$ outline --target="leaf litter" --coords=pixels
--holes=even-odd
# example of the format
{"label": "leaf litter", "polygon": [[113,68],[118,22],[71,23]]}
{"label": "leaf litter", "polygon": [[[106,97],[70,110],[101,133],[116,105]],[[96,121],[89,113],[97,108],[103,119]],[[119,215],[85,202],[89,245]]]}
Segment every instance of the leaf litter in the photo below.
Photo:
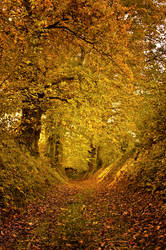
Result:
{"label": "leaf litter", "polygon": [[106,183],[102,183],[97,185],[91,180],[86,181],[76,181],[63,185],[57,185],[51,190],[41,199],[29,204],[26,208],[4,211],[2,210],[0,233],[0,249],[85,249],[151,249],[160,250],[165,249],[166,235],[166,223],[165,212],[163,208],[163,203],[159,196],[151,194],[142,189],[132,193],[128,187],[124,188],[126,184],[122,182],[112,188]]}

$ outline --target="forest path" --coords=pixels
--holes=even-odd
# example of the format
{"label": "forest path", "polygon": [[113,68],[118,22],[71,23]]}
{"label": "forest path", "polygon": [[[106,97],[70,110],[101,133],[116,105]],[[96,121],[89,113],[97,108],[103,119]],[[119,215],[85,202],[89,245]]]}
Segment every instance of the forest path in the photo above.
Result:
{"label": "forest path", "polygon": [[[4,219],[4,224],[1,230],[1,238],[0,249],[24,249],[28,250],[33,249],[98,249],[158,249],[163,249],[164,235],[163,230],[160,238],[159,229],[164,230],[163,218],[161,212],[156,216],[156,208],[158,212],[160,208],[157,202],[151,196],[147,197],[141,194],[134,196],[126,195],[125,191],[111,190],[105,185],[97,185],[93,179],[82,181],[73,181],[63,185],[57,185],[45,195],[42,200],[40,199],[33,204],[29,205],[24,213],[13,213]],[[150,216],[147,209],[151,209]],[[153,205],[150,200],[150,199],[153,199]],[[155,205],[155,210],[151,206]],[[143,216],[141,211],[145,211]],[[139,203],[136,202],[139,198]],[[141,220],[144,219],[145,223]],[[149,206],[149,201],[151,205]]]}

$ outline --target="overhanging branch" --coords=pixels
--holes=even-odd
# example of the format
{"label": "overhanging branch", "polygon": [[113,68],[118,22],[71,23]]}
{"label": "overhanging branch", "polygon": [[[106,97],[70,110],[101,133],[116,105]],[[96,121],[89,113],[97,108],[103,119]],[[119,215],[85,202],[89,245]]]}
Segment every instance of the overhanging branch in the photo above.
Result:
{"label": "overhanging branch", "polygon": [[64,98],[56,97],[50,97],[52,96],[46,98],[49,100],[54,100],[52,99],[56,100],[60,100],[60,101],[68,103],[68,100]]}
{"label": "overhanging branch", "polygon": [[94,45],[94,42],[93,42],[89,40],[85,37],[82,35],[80,35],[76,32],[72,30],[66,26],[62,25],[57,25],[60,24],[60,21],[59,21],[55,22],[55,23],[44,28],[45,29],[61,29],[67,32],[69,32],[79,39],[80,39],[89,44]]}

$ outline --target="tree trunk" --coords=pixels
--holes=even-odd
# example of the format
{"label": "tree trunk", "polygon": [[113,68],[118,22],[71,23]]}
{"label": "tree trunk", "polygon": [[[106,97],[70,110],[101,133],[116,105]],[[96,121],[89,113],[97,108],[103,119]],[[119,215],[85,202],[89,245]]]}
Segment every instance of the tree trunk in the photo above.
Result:
{"label": "tree trunk", "polygon": [[51,159],[51,163],[53,167],[61,165],[60,164],[60,160],[61,148],[60,137],[54,133],[50,134],[47,140],[47,148],[46,152],[47,151],[46,155]]}
{"label": "tree trunk", "polygon": [[41,126],[41,117],[42,113],[41,109],[37,107],[38,108],[29,109],[31,108],[23,108],[22,110],[22,114],[21,123],[18,129],[18,134],[17,139],[21,147],[25,147],[31,154],[35,156],[39,155],[39,150],[38,143],[40,138]]}
{"label": "tree trunk", "polygon": [[100,157],[100,146],[94,146],[91,142],[90,146],[89,155],[89,157],[90,155],[88,164],[89,168],[89,173],[92,174],[99,169],[102,165],[102,161]]}
{"label": "tree trunk", "polygon": [[47,141],[46,150],[46,157],[47,155],[50,159],[52,167],[57,167],[58,170],[61,166],[62,149],[61,138],[61,123],[56,121],[54,115],[52,112],[47,114],[47,122],[45,133],[46,131],[46,143]]}
{"label": "tree trunk", "polygon": [[89,160],[88,164],[89,168],[89,173],[91,174],[95,171],[96,167],[96,148],[91,142],[90,146],[90,150],[88,151],[89,153]]}
{"label": "tree trunk", "polygon": [[103,161],[102,163],[101,154],[101,147],[99,146],[97,147],[96,158],[96,166],[97,170],[102,167]]}

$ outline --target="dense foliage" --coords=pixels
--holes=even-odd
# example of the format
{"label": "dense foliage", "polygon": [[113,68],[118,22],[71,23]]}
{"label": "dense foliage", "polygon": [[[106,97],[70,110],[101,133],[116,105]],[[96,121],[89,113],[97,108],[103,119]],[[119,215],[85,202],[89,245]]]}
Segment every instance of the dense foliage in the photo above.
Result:
{"label": "dense foliage", "polygon": [[0,249],[141,249],[163,250],[165,241],[165,220],[166,168],[166,88],[165,83],[166,41],[166,5],[164,0],[39,0],[0,0],[0,169]]}
{"label": "dense foliage", "polygon": [[[166,133],[165,121],[166,113],[165,101],[166,93],[164,80],[165,76],[165,5],[163,1],[140,1],[117,0],[113,1],[71,0],[60,1],[48,0],[20,0],[14,1],[0,0],[0,60],[1,64],[0,75],[0,146],[2,150],[0,155],[2,204],[8,204],[8,200],[13,202],[17,194],[24,199],[25,193],[28,193],[47,182],[47,177],[67,178],[65,169],[77,177],[88,177],[101,168],[105,168],[116,161],[124,158],[132,152],[140,153],[153,148],[160,159],[158,152],[162,151],[162,171],[158,165],[153,164],[153,156],[144,165],[145,178],[153,190],[155,185],[159,186],[160,180],[164,179],[165,165],[165,149],[164,144]],[[149,179],[154,171],[157,176],[153,185]],[[40,177],[35,185],[37,176]]]}

